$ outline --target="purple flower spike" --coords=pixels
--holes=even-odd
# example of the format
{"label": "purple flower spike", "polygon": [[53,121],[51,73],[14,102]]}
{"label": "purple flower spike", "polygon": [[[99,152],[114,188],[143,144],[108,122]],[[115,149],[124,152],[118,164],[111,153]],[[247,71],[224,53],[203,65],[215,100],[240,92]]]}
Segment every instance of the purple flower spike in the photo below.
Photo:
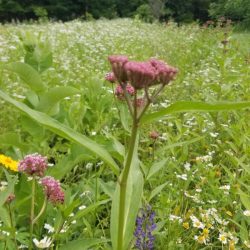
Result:
{"label": "purple flower spike", "polygon": [[154,242],[155,238],[152,233],[156,228],[156,225],[154,221],[155,215],[155,211],[154,213],[149,205],[145,208],[140,210],[138,217],[137,215],[136,224],[136,229],[134,233],[134,235],[136,238],[135,247],[140,250],[153,250],[154,248]]}
{"label": "purple flower spike", "polygon": [[34,154],[32,154],[25,156],[25,158],[19,162],[18,169],[18,171],[26,173],[28,175],[35,176],[40,176],[40,177],[44,176],[44,173],[48,166],[47,162],[47,158],[40,155],[41,154],[36,153]]}
{"label": "purple flower spike", "polygon": [[54,204],[59,203],[63,203],[64,201],[64,193],[62,189],[61,190],[60,182],[56,180],[53,177],[47,176],[41,179],[41,183],[43,187],[45,193],[49,201]]}

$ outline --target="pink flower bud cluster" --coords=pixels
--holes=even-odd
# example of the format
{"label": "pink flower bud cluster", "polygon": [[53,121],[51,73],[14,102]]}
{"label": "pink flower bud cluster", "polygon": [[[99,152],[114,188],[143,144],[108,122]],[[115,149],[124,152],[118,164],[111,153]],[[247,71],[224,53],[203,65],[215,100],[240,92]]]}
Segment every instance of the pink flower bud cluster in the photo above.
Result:
{"label": "pink flower bud cluster", "polygon": [[172,80],[173,80],[178,71],[177,69],[169,65],[162,61],[156,59],[152,59],[146,62],[129,61],[127,57],[118,55],[113,55],[108,58],[111,64],[115,79],[120,83],[124,83],[128,82],[136,89],[142,89],[146,87],[149,87],[156,84],[161,84],[166,85]]}
{"label": "pink flower bud cluster", "polygon": [[40,177],[44,176],[45,170],[46,170],[48,166],[47,162],[47,158],[40,155],[41,154],[36,153],[34,154],[32,154],[25,156],[25,158],[19,162],[18,169],[18,171],[26,173],[28,175],[34,176],[38,176]]}
{"label": "pink flower bud cluster", "polygon": [[110,81],[108,82],[114,83],[116,80],[115,76],[113,72],[108,72],[105,76],[105,80]]}
{"label": "pink flower bud cluster", "polygon": [[[118,85],[117,86],[115,90],[115,94],[120,100],[124,100],[124,91],[121,85],[120,84]],[[134,86],[132,86],[129,84],[126,85],[126,90],[128,94],[128,95],[132,96],[134,95],[134,91],[135,91],[133,87]]]}
{"label": "pink flower bud cluster", "polygon": [[43,187],[45,194],[50,202],[54,204],[59,203],[63,203],[64,201],[64,193],[62,189],[61,190],[60,182],[56,180],[52,177],[51,176],[47,176],[41,179],[41,183]]}

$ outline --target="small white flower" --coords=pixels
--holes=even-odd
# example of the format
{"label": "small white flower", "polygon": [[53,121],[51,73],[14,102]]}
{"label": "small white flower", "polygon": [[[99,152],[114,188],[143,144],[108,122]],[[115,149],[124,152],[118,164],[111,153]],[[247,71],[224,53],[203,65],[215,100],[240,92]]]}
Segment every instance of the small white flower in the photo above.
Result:
{"label": "small white flower", "polygon": [[227,242],[227,234],[222,232],[222,233],[219,234],[219,238],[218,239],[224,244],[228,243]]}
{"label": "small white flower", "polygon": [[250,215],[250,210],[246,210],[242,213],[246,216],[249,217]]}
{"label": "small white flower", "polygon": [[50,247],[50,246],[52,242],[51,238],[48,238],[47,236],[45,237],[41,240],[39,242],[36,238],[34,239],[33,240],[33,241],[36,246],[36,247],[41,248],[41,249]]}
{"label": "small white flower", "polygon": [[84,210],[86,207],[87,206],[83,205],[79,207],[79,210]]}
{"label": "small white flower", "polygon": [[190,171],[191,164],[187,162],[184,164],[184,168],[188,171]]}
{"label": "small white flower", "polygon": [[215,138],[220,134],[218,133],[212,133],[211,131],[210,135],[211,137]]}
{"label": "small white flower", "polygon": [[27,246],[22,244],[22,245],[19,246],[18,249],[24,249],[29,247]]}
{"label": "small white flower", "polygon": [[70,223],[72,224],[76,224],[76,220],[74,220]]}
{"label": "small white flower", "polygon": [[46,224],[45,222],[44,228],[48,230],[48,233],[53,233],[54,232],[54,228],[49,224]]}
{"label": "small white flower", "polygon": [[95,136],[95,135],[98,133],[94,131],[90,133],[92,134],[91,135]]}

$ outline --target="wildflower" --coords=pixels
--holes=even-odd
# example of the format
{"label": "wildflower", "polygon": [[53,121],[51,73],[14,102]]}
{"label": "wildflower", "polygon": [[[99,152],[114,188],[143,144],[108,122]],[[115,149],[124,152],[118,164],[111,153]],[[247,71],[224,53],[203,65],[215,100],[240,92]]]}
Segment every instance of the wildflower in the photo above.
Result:
{"label": "wildflower", "polygon": [[140,62],[130,61],[125,64],[124,68],[126,72],[128,79],[133,87],[136,89],[142,89],[151,85],[155,79],[156,76],[154,67],[148,62]]}
{"label": "wildflower", "polygon": [[48,233],[53,233],[55,231],[53,227],[49,224],[45,223],[44,228],[48,230]]}
{"label": "wildflower", "polygon": [[151,131],[149,135],[150,138],[154,140],[155,140],[159,137],[159,133],[155,131]]}
{"label": "wildflower", "polygon": [[246,210],[242,213],[246,216],[249,217],[250,215],[250,210]]}
{"label": "wildflower", "polygon": [[108,82],[114,83],[116,80],[115,76],[113,72],[110,72],[105,75],[105,80],[110,81]]}
{"label": "wildflower", "polygon": [[16,172],[18,171],[18,162],[9,157],[2,154],[0,154],[0,164],[4,165],[6,168]]}
{"label": "wildflower", "polygon": [[41,183],[43,187],[45,193],[49,201],[54,204],[59,203],[63,203],[64,201],[64,193],[61,188],[60,185],[59,181],[56,180],[52,177],[48,176],[41,179]]}
{"label": "wildflower", "polygon": [[173,80],[178,71],[177,69],[164,63],[165,62],[154,59],[151,59],[150,61],[151,65],[155,68],[156,72],[156,79],[163,84],[166,85],[172,80]]}
{"label": "wildflower", "polygon": [[194,216],[190,216],[190,220],[191,219],[193,223],[193,227],[197,228],[204,229],[205,225],[201,222],[200,221],[199,219]]}
{"label": "wildflower", "polygon": [[125,71],[123,66],[128,62],[128,58],[126,56],[118,55],[111,55],[113,56],[109,56],[108,59],[110,61],[114,75],[118,81],[118,82],[123,83],[127,82],[127,75]]}
{"label": "wildflower", "polygon": [[156,227],[156,225],[154,222],[155,213],[154,213],[149,205],[145,209],[141,209],[138,216],[137,215],[136,224],[136,229],[134,233],[135,238],[136,236],[136,241],[135,246],[137,249],[144,250],[150,250],[154,248],[154,237],[152,234]]}
{"label": "wildflower", "polygon": [[83,205],[79,207],[79,210],[84,210],[86,207],[87,206]]}
{"label": "wildflower", "polygon": [[199,244],[206,244],[206,239],[204,235],[202,234],[198,236],[195,235],[194,238]]}
{"label": "wildflower", "polygon": [[190,171],[191,164],[187,162],[184,164],[184,168],[188,171]]}
{"label": "wildflower", "polygon": [[49,248],[52,242],[51,238],[48,238],[47,236],[45,237],[41,240],[39,242],[36,238],[34,239],[33,240],[33,241],[37,248],[42,248],[40,249]]}
{"label": "wildflower", "polygon": [[[115,90],[115,94],[117,97],[118,98],[121,100],[125,99],[124,98],[124,91],[121,85],[120,84],[118,85],[117,86]],[[130,84],[127,84],[126,86],[126,90],[128,94],[128,95],[133,96],[135,90],[134,89]]]}
{"label": "wildflower", "polygon": [[185,222],[182,224],[185,229],[189,229],[190,227],[188,222]]}
{"label": "wildflower", "polygon": [[218,239],[223,243],[221,244],[226,244],[227,242],[227,234],[223,232],[219,234],[219,238]]}
{"label": "wildflower", "polygon": [[32,176],[35,175],[42,177],[44,174],[44,173],[48,166],[47,163],[47,158],[40,155],[41,154],[36,153],[34,154],[32,154],[25,156],[25,158],[19,162],[18,169],[20,171]]}

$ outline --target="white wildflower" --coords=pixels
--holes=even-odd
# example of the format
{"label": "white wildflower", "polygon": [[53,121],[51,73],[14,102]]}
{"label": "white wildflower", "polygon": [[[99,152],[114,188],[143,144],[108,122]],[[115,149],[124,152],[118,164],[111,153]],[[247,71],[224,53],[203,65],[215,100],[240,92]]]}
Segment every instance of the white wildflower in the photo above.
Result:
{"label": "white wildflower", "polygon": [[49,224],[45,223],[44,228],[48,230],[48,233],[53,233],[54,232],[54,228]]}
{"label": "white wildflower", "polygon": [[52,242],[51,238],[48,238],[47,236],[43,238],[43,239],[39,241],[35,238],[34,240],[33,238],[33,241],[37,248],[41,248],[42,249],[50,247],[50,246]]}

